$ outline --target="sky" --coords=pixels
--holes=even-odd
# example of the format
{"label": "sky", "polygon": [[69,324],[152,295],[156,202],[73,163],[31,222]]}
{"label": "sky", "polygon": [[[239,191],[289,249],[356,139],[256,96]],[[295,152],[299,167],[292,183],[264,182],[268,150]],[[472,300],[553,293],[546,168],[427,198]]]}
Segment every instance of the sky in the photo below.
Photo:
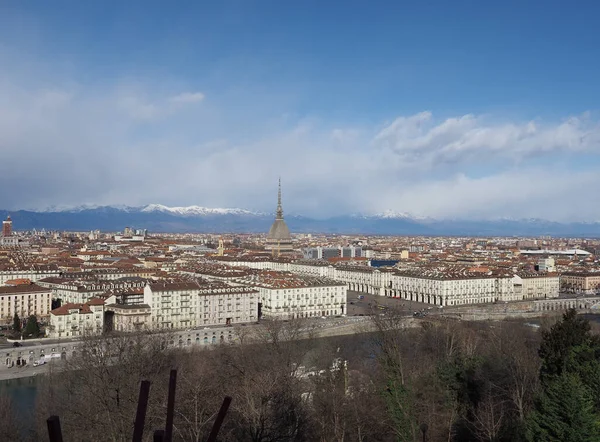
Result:
{"label": "sky", "polygon": [[597,25],[600,3],[581,1],[395,1],[182,1],[0,1],[0,208],[8,210],[79,206],[84,204],[139,206],[154,203],[175,206],[235,207],[263,211],[275,211],[278,176],[282,179],[285,213],[324,217],[354,213],[373,214],[391,211],[442,219],[541,218],[559,221],[600,221],[600,205],[596,196],[600,183],[600,32]]}

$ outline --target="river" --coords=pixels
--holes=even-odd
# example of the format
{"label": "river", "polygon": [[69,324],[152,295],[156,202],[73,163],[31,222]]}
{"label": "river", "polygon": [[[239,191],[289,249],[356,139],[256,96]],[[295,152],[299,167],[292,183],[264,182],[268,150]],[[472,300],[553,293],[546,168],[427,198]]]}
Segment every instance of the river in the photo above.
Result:
{"label": "river", "polygon": [[7,395],[12,399],[15,409],[17,415],[27,420],[32,417],[34,412],[38,386],[40,382],[43,382],[43,378],[34,376],[22,378],[14,379],[0,381],[0,395]]}

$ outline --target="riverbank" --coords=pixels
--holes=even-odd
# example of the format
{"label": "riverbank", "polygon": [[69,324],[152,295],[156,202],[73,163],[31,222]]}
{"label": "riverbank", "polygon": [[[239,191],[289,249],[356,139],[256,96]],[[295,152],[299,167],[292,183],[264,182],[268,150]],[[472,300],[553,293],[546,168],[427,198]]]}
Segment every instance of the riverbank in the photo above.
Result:
{"label": "riverbank", "polygon": [[51,370],[51,366],[55,370],[60,363],[60,361],[53,361],[46,364],[35,367],[29,364],[23,367],[19,367],[5,368],[0,369],[0,381],[12,380],[16,379],[32,377],[45,374]]}

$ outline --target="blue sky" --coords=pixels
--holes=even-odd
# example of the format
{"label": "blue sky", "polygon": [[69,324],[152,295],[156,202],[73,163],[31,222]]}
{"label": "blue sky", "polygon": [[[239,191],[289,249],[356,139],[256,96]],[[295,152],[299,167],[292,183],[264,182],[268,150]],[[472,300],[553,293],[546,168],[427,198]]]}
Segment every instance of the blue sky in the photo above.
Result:
{"label": "blue sky", "polygon": [[102,2],[17,2],[0,0],[0,150],[5,154],[0,166],[0,186],[14,190],[0,194],[0,207],[8,209],[87,204],[140,204],[193,205],[273,210],[277,176],[283,177],[286,212],[320,216],[350,213],[406,212],[425,216],[482,218],[507,217],[600,220],[600,209],[589,203],[599,183],[600,129],[598,107],[600,100],[600,60],[596,55],[600,42],[596,19],[600,6],[592,2],[478,2],[474,1],[396,2],[239,1],[207,2]]}

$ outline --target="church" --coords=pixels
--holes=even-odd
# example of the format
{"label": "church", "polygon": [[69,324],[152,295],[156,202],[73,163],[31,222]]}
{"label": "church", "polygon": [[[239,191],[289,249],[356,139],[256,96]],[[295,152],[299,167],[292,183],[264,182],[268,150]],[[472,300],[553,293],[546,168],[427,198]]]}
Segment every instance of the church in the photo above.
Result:
{"label": "church", "polygon": [[265,249],[266,250],[271,252],[273,256],[278,256],[283,253],[288,253],[293,251],[293,243],[288,226],[284,220],[281,195],[281,179],[279,179],[278,195],[278,199],[275,219],[267,235],[267,241]]}

